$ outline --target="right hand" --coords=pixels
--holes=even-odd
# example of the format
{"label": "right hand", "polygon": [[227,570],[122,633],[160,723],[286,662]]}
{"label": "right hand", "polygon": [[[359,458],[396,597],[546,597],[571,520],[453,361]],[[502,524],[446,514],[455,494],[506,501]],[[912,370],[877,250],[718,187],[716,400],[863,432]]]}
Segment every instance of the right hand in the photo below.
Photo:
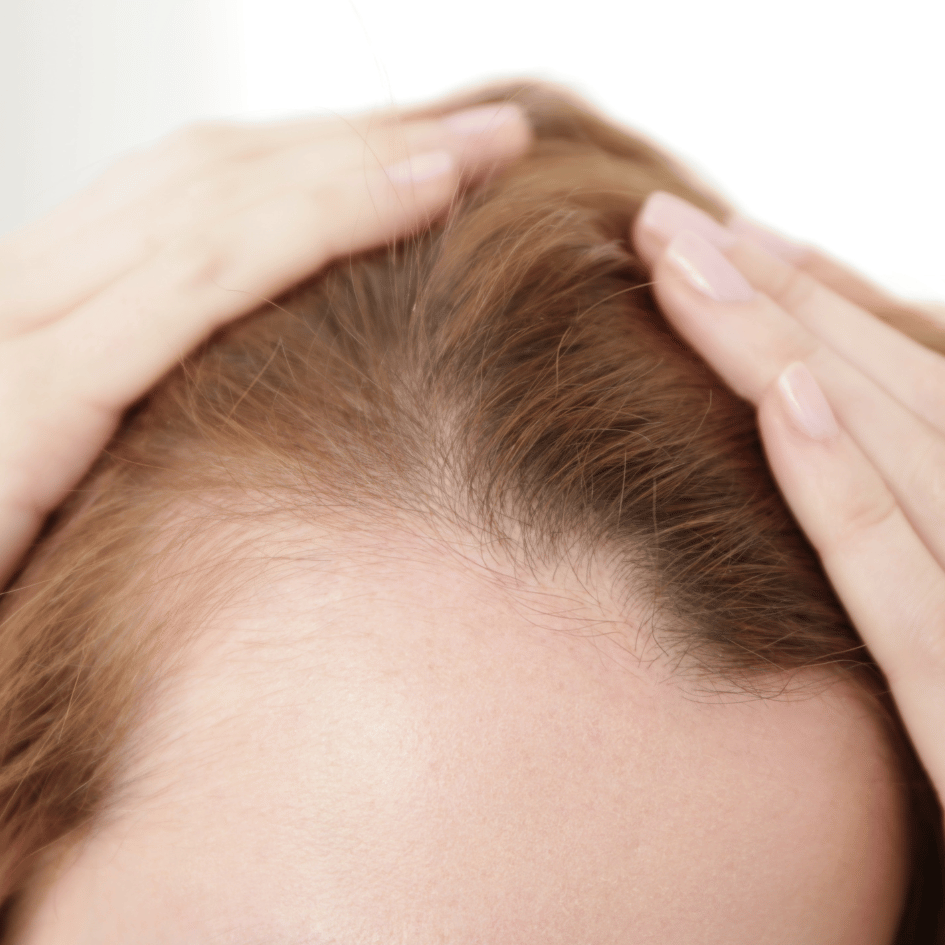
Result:
{"label": "right hand", "polygon": [[670,195],[653,194],[635,221],[634,244],[652,270],[657,301],[671,323],[732,389],[757,407],[760,431],[771,469],[799,524],[818,553],[841,602],[886,677],[906,727],[941,801],[945,801],[945,535],[945,358],[875,317],[871,309],[893,311],[943,346],[945,319],[912,310],[820,254],[799,247],[772,253],[759,244],[766,241],[741,223],[727,229],[688,203]]}

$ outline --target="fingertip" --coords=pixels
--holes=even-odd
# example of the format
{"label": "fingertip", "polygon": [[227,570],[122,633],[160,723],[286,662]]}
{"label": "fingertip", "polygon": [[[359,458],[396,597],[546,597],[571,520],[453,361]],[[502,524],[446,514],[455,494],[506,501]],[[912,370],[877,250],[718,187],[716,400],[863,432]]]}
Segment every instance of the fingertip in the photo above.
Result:
{"label": "fingertip", "polygon": [[825,495],[833,490],[832,484],[824,491],[825,477],[836,476],[838,464],[843,465],[847,451],[844,445],[845,434],[821,387],[800,362],[791,362],[760,393],[757,399],[756,415],[759,431],[771,469],[788,503],[797,515],[803,509],[822,502]]}
{"label": "fingertip", "polygon": [[513,102],[506,103],[512,117],[508,121],[505,132],[506,142],[509,152],[515,156],[520,156],[526,153],[533,145],[535,138],[535,130],[530,118],[523,107]]}
{"label": "fingertip", "polygon": [[455,112],[441,120],[453,137],[464,175],[474,177],[523,156],[530,148],[534,139],[534,131],[526,112],[521,106],[513,102],[499,102]]}
{"label": "fingertip", "polygon": [[[455,154],[447,149],[437,149],[412,155],[408,158],[375,170],[366,176],[372,211],[369,215],[373,222],[369,228],[375,241],[396,240],[430,224],[447,210],[456,194],[460,183],[461,168]],[[370,248],[371,242],[367,239],[362,248]],[[363,220],[363,206],[360,212]]]}
{"label": "fingertip", "polygon": [[676,275],[703,296],[718,302],[746,302],[754,300],[757,294],[752,285],[732,262],[711,242],[694,231],[684,230],[674,237],[664,250],[664,258]]}
{"label": "fingertip", "polygon": [[776,383],[782,406],[795,428],[809,439],[827,444],[836,440],[839,436],[840,430],[832,409],[821,387],[803,362],[793,362],[782,371]]}
{"label": "fingertip", "polygon": [[453,112],[440,119],[443,125],[455,134],[468,138],[501,135],[529,124],[524,111],[520,106],[512,102],[487,103],[486,104]]}
{"label": "fingertip", "polygon": [[650,219],[652,212],[652,204],[654,200],[659,201],[663,192],[655,191],[648,195],[635,217],[631,225],[631,240],[635,250],[649,269],[653,269],[662,246],[661,242],[651,226]]}
{"label": "fingertip", "polygon": [[682,231],[694,232],[720,250],[726,250],[736,242],[736,237],[708,214],[682,198],[668,192],[657,190],[650,193],[638,212],[632,227],[632,236],[634,244],[646,264],[652,268],[663,249]]}

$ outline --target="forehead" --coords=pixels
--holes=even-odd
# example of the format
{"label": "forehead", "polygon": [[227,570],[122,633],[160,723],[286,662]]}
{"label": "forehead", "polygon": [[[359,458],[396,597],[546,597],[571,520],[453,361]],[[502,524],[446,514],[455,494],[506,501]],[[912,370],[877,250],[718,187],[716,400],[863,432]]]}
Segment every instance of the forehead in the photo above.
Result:
{"label": "forehead", "polygon": [[393,559],[388,568],[302,571],[225,613],[194,649],[139,734],[140,749],[116,814],[66,865],[37,905],[29,945],[224,942],[546,943],[784,942],[784,929],[797,930],[791,941],[890,942],[904,891],[904,814],[877,726],[854,693],[838,685],[784,701],[699,699],[677,686],[664,665],[582,615],[578,623],[597,632],[574,633],[575,613],[548,606],[555,593],[505,594],[461,570]]}

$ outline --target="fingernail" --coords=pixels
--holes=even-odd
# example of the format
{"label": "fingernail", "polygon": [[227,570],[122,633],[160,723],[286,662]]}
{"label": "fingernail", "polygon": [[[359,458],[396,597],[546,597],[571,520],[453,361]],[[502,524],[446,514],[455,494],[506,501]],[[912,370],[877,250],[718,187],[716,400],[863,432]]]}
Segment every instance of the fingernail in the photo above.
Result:
{"label": "fingernail", "polygon": [[524,113],[520,107],[511,103],[497,103],[466,109],[452,114],[442,119],[442,123],[458,134],[470,136],[487,131],[494,131],[512,122],[519,123],[523,121]]}
{"label": "fingernail", "polygon": [[686,231],[674,238],[667,249],[667,259],[692,286],[702,293],[719,302],[736,302],[747,301],[755,297],[755,291],[735,266],[714,246],[698,234]]}
{"label": "fingernail", "polygon": [[784,403],[790,417],[800,432],[815,440],[826,442],[836,439],[839,434],[839,428],[832,410],[820,387],[804,363],[795,361],[783,371],[778,380],[778,386]]}
{"label": "fingernail", "polygon": [[751,240],[771,254],[792,264],[800,263],[811,251],[806,247],[792,242],[775,232],[740,216],[734,216],[728,223],[729,230],[737,236],[743,236]]}
{"label": "fingernail", "polygon": [[661,244],[667,243],[684,230],[699,234],[709,243],[721,249],[725,249],[736,243],[736,237],[727,229],[703,211],[679,197],[662,191],[657,191],[650,194],[640,211],[636,225],[657,237]]}
{"label": "fingernail", "polygon": [[386,175],[392,183],[418,183],[442,176],[451,172],[455,165],[454,157],[447,151],[441,150],[419,154],[385,168]]}

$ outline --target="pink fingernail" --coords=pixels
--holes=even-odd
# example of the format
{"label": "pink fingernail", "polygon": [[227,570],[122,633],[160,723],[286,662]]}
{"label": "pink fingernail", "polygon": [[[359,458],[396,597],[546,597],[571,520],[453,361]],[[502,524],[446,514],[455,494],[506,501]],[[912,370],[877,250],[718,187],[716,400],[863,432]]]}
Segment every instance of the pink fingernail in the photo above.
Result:
{"label": "pink fingernail", "polygon": [[470,108],[456,112],[442,119],[442,123],[458,134],[469,136],[476,135],[488,131],[494,131],[513,122],[519,123],[523,121],[523,112],[520,107],[511,103],[497,103]]}
{"label": "pink fingernail", "polygon": [[667,259],[695,289],[719,302],[739,302],[752,300],[756,292],[735,266],[713,245],[700,235],[692,232],[684,231],[673,239],[667,250]]}
{"label": "pink fingernail", "polygon": [[739,216],[734,216],[728,223],[729,230],[738,236],[744,236],[751,240],[771,254],[795,265],[803,260],[811,252],[808,248],[790,241],[774,231]]}
{"label": "pink fingernail", "polygon": [[788,414],[800,432],[815,440],[826,442],[836,439],[839,435],[839,428],[832,410],[820,387],[805,364],[801,362],[794,362],[783,371],[778,380],[778,387]]}
{"label": "pink fingernail", "polygon": [[447,151],[441,150],[419,154],[403,161],[386,167],[385,171],[388,178],[392,183],[417,183],[443,176],[451,172],[455,165],[454,157]]}
{"label": "pink fingernail", "polygon": [[657,191],[650,194],[643,206],[637,220],[637,227],[647,231],[658,239],[660,244],[668,243],[683,230],[699,234],[709,243],[721,249],[726,249],[736,242],[736,237],[727,229],[703,211],[679,197],[662,191]]}

